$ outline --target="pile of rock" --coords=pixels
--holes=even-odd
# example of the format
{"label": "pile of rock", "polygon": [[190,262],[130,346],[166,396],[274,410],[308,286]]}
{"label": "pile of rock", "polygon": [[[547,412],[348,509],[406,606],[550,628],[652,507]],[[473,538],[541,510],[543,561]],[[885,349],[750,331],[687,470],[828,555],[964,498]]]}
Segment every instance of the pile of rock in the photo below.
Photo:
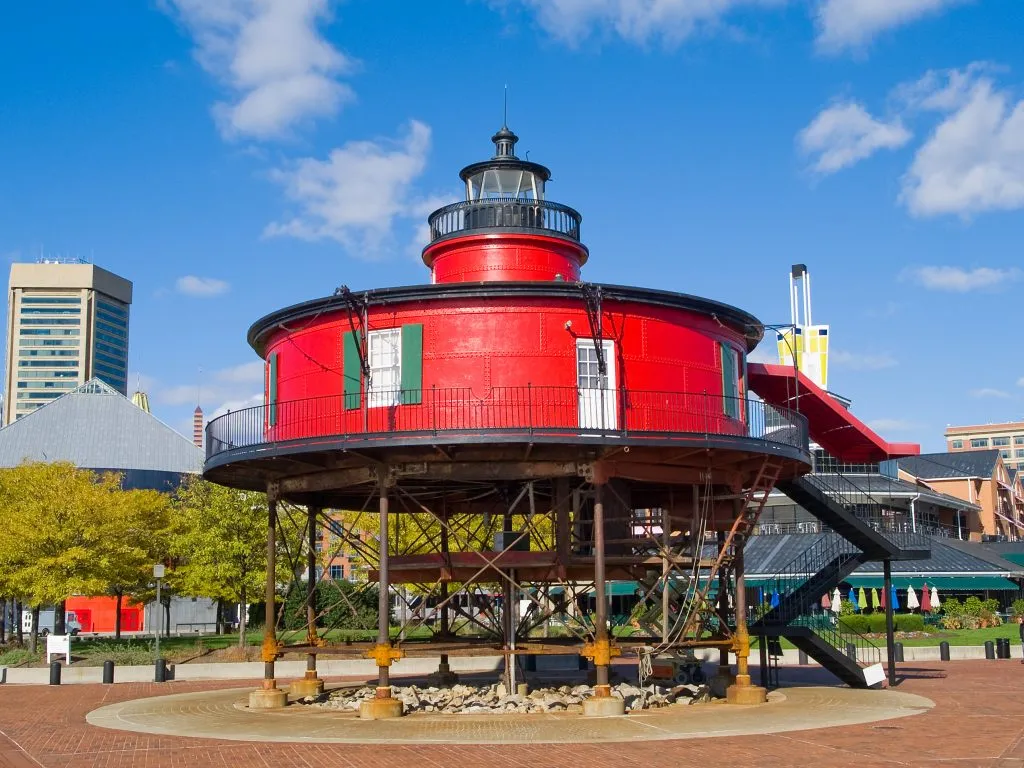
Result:
{"label": "pile of rock", "polygon": [[[501,683],[486,686],[458,685],[444,688],[432,687],[392,687],[392,695],[402,701],[405,714],[417,712],[456,714],[486,714],[507,713],[532,714],[582,711],[582,702],[593,694],[593,688],[585,685],[540,688],[523,695],[507,692]],[[627,711],[659,708],[678,703],[687,704],[710,700],[711,694],[706,686],[684,685],[667,688],[651,685],[641,688],[625,683],[612,686],[612,695],[624,700]],[[358,711],[361,702],[376,695],[373,687],[336,689],[324,697],[304,699],[302,703],[319,708],[348,711]]]}

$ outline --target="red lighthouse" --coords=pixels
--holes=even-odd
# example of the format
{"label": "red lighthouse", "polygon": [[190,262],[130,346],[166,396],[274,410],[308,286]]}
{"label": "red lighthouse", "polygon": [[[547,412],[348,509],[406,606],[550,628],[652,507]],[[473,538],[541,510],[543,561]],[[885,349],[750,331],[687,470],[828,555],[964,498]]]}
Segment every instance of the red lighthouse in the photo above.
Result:
{"label": "red lighthouse", "polygon": [[[597,685],[588,712],[606,713],[622,706],[609,699],[608,668],[621,647],[610,639],[614,603],[607,582],[629,582],[654,616],[632,642],[667,649],[706,646],[738,659],[734,701],[757,700],[764,691],[750,686],[742,551],[767,495],[776,483],[809,471],[808,425],[787,385],[793,371],[759,368],[772,402],[749,396],[747,354],[763,336],[762,323],[740,309],[704,298],[661,290],[589,283],[581,278],[589,253],[581,238],[581,214],[548,198],[549,169],[515,156],[516,135],[505,126],[493,136],[495,156],[461,170],[466,199],[430,214],[430,243],[422,250],[430,284],[356,291],[341,288],[329,296],[273,312],[250,327],[249,342],[266,361],[266,404],[212,420],[207,435],[206,477],[230,486],[267,490],[270,500],[270,553],[280,503],[305,505],[310,535],[329,518],[342,539],[368,547],[332,510],[375,510],[370,578],[381,586],[378,642],[362,650],[379,663],[378,699],[365,715],[398,714],[401,704],[390,698],[389,667],[404,653],[450,656],[492,649],[505,655],[510,683],[522,657],[575,649],[593,660]],[[420,610],[399,613],[408,625],[432,623],[431,638],[393,645],[388,622],[390,587],[415,586]],[[281,704],[272,662],[282,650],[273,629],[274,564],[268,570],[267,675],[254,704]],[[310,654],[309,681],[316,681],[315,655],[353,653],[354,646],[332,647],[312,620],[306,641],[292,648]],[[828,396],[800,377],[799,398],[848,423],[857,421],[822,401]],[[886,453],[876,436],[857,422],[850,443],[865,456]],[[572,641],[542,635],[554,621]]]}

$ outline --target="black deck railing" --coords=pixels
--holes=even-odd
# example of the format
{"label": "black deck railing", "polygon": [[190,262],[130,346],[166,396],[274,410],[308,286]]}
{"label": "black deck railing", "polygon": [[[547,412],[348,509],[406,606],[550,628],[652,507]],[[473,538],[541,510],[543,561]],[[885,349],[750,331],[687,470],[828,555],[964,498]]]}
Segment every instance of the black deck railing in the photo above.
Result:
{"label": "black deck railing", "polygon": [[670,438],[697,435],[711,437],[720,436],[759,440],[808,452],[807,420],[800,414],[753,399],[725,397],[711,394],[624,390],[600,390],[527,385],[519,387],[494,387],[482,398],[468,388],[438,388],[387,391],[358,395],[335,395],[273,403],[229,412],[211,420],[206,428],[207,459],[227,451],[313,438],[355,443],[430,439],[438,436],[509,435],[568,437]]}
{"label": "black deck railing", "polygon": [[536,231],[570,239],[579,242],[582,215],[568,206],[550,201],[505,197],[454,203],[436,210],[428,218],[431,242],[454,235],[475,230],[499,229]]}

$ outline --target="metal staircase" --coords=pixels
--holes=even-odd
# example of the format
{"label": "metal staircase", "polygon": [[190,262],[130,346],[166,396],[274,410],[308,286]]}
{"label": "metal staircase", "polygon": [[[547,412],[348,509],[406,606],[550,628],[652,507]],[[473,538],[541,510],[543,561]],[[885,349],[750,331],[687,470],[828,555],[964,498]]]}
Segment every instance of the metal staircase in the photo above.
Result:
{"label": "metal staircase", "polygon": [[916,534],[885,530],[884,525],[871,523],[860,516],[882,520],[882,505],[853,480],[839,473],[814,475],[778,483],[776,487],[821,521],[826,529],[813,546],[801,553],[764,584],[767,594],[779,594],[779,602],[753,621],[750,627],[751,635],[763,637],[784,637],[846,683],[854,687],[866,687],[881,680],[881,664],[885,655],[884,650],[866,637],[840,624],[833,613],[821,611],[820,602],[822,596],[830,593],[862,564],[870,561],[924,559],[931,557],[927,538]]}

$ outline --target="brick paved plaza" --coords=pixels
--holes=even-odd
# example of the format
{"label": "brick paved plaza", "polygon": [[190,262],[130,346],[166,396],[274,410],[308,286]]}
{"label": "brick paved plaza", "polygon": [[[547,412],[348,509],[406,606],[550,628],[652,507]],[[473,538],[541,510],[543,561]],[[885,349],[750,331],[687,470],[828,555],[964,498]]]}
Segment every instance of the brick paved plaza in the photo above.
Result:
{"label": "brick paved plaza", "polygon": [[[1014,661],[980,661],[904,666],[899,690],[924,696],[936,702],[936,708],[922,714],[892,721],[775,735],[591,745],[426,746],[251,743],[138,734],[96,728],[85,723],[86,713],[106,704],[154,695],[237,687],[239,683],[188,683],[14,687],[0,687],[0,766],[276,766],[443,766],[500,768],[525,765],[538,766],[710,766],[743,764],[761,766],[929,766],[1024,768],[1024,666]],[[807,682],[807,671],[783,670],[791,682]]]}

